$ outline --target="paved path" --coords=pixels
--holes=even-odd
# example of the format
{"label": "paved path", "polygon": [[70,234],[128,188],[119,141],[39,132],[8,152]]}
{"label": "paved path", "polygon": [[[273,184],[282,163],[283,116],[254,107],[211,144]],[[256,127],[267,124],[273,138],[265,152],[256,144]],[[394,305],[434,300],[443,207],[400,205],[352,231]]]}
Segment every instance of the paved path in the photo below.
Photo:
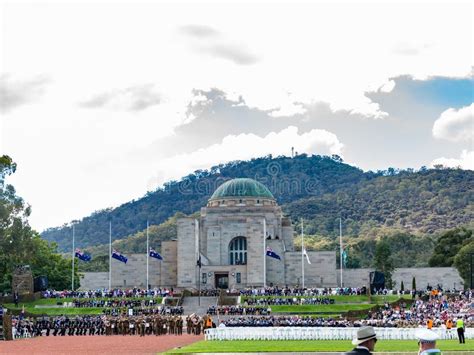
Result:
{"label": "paved path", "polygon": [[194,313],[199,315],[203,315],[207,313],[208,307],[212,305],[217,305],[218,297],[212,297],[202,296],[200,302],[199,306],[199,296],[188,296],[184,297],[182,305],[184,309],[184,314],[187,315]]}
{"label": "paved path", "polygon": [[0,354],[3,355],[25,354],[30,355],[66,355],[73,354],[90,355],[135,354],[156,354],[179,347],[189,345],[197,341],[203,340],[203,335],[199,336],[183,334],[182,336],[170,335],[159,336],[149,335],[144,337],[115,335],[116,336],[72,336],[56,337],[52,336],[46,337],[45,336],[27,339],[20,339],[13,341],[0,341]]}

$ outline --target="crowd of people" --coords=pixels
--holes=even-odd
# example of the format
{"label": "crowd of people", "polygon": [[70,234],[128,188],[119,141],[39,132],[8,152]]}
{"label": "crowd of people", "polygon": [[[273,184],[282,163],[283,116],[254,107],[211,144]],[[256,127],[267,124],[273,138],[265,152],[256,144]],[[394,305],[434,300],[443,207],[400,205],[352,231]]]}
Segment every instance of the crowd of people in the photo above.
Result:
{"label": "crowd of people", "polygon": [[111,290],[105,289],[82,291],[75,290],[75,291],[68,290],[60,291],[52,290],[42,291],[42,298],[84,298],[88,299],[99,298],[125,298],[154,297],[171,297],[175,294],[173,288],[164,288],[142,289],[138,288],[126,289],[120,289],[116,288]]}
{"label": "crowd of people", "polygon": [[[277,287],[253,288],[246,288],[239,291],[241,296],[324,296],[347,295],[365,295],[367,291],[366,287],[354,288],[321,288],[281,287],[283,288]],[[381,290],[380,293],[386,292],[387,293],[390,291],[386,290]]]}
{"label": "crowd of people", "polygon": [[271,314],[271,307],[250,307],[239,305],[215,306],[213,305],[208,307],[207,314],[212,315],[267,315]]}
{"label": "crowd of people", "polygon": [[367,317],[368,324],[374,326],[409,327],[417,327],[420,325],[425,325],[429,328],[436,327],[443,327],[452,328],[456,320],[461,319],[465,320],[468,326],[474,326],[474,299],[462,295],[449,298],[439,293],[427,300],[417,299],[410,306],[403,302],[396,305],[392,305],[385,302],[384,306],[375,311],[370,311]]}
{"label": "crowd of people", "polygon": [[71,306],[75,308],[120,308],[155,307],[159,304],[156,299],[151,298],[137,299],[117,298],[119,299],[108,298],[110,299],[92,298],[76,298],[71,302]]}
{"label": "crowd of people", "polygon": [[325,305],[334,304],[335,302],[334,298],[324,297],[293,297],[275,297],[255,298],[251,297],[245,298],[244,305],[255,306],[282,305],[301,305],[305,304],[320,305]]}
{"label": "crowd of people", "polygon": [[[13,327],[17,337],[26,336],[47,336],[120,335],[182,334],[184,328],[190,334],[200,334],[204,329],[216,326],[211,317],[224,316],[220,326],[233,327],[359,327],[367,326],[382,327],[417,328],[421,326],[428,328],[443,327],[447,329],[456,329],[456,325],[460,322],[467,327],[474,327],[474,297],[472,289],[447,295],[445,291],[438,287],[421,291],[421,297],[411,300],[400,301],[394,304],[386,303],[379,307],[370,311],[361,319],[333,318],[320,318],[308,316],[286,315],[273,315],[271,305],[330,304],[335,303],[334,295],[347,293],[357,295],[362,293],[363,288],[343,289],[308,289],[271,287],[265,288],[244,289],[240,293],[243,303],[236,305],[214,305],[209,307],[205,316],[195,314],[184,316],[184,307],[163,305],[157,298],[172,294],[174,290],[160,289],[149,290],[133,289],[129,290],[61,291],[45,291],[44,297],[59,299],[72,297],[71,306],[76,308],[91,307],[103,307],[103,315],[96,315],[26,318],[21,316],[14,319]],[[217,295],[217,290],[207,290],[207,295]]]}

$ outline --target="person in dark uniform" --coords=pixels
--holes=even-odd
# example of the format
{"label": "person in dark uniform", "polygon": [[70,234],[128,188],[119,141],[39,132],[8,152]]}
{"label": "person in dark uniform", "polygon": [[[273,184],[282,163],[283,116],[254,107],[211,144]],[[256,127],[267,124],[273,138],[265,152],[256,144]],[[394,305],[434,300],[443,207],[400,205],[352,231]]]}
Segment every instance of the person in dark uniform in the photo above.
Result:
{"label": "person in dark uniform", "polygon": [[14,303],[16,308],[18,307],[19,301],[19,296],[18,292],[14,292]]}
{"label": "person in dark uniform", "polygon": [[361,327],[357,332],[357,338],[353,339],[352,344],[357,346],[353,350],[345,353],[345,355],[370,355],[374,349],[377,341],[376,335],[374,329],[370,325],[365,327]]}

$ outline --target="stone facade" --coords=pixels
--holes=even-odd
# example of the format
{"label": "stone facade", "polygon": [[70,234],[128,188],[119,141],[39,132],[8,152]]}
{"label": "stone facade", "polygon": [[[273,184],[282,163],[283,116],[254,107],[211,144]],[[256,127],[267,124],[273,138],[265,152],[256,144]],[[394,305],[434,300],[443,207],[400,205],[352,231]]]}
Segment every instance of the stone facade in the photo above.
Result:
{"label": "stone facade", "polygon": [[[415,277],[416,283],[418,289],[425,289],[428,285],[435,286],[440,285],[445,288],[450,288],[462,289],[464,284],[464,283],[457,270],[452,267],[428,267],[426,268],[399,268],[394,270],[392,278],[395,283],[395,288],[399,289],[402,281],[403,281],[405,290],[411,289],[412,283],[412,278]],[[344,287],[360,287],[364,285],[369,285],[369,273],[375,270],[368,268],[363,268],[359,269],[343,269],[343,283]],[[340,270],[337,270],[337,284],[340,285]]]}
{"label": "stone facade", "polygon": [[[250,286],[277,285],[281,286],[298,284],[301,280],[301,252],[295,252],[293,244],[294,232],[291,220],[283,215],[282,211],[271,194],[264,186],[257,186],[257,182],[246,179],[237,179],[232,181],[246,180],[243,184],[226,189],[218,188],[209,201],[206,207],[202,208],[199,220],[184,218],[178,219],[178,230],[177,287],[198,288],[200,283],[203,288],[219,287],[223,277],[225,285],[230,288],[242,288]],[[307,286],[336,286],[336,252],[309,252],[313,264],[305,266],[305,282]],[[282,258],[279,260],[266,256],[267,246]],[[202,261],[201,276],[196,266],[199,255]],[[260,191],[267,190],[260,194],[248,195],[249,191]]]}

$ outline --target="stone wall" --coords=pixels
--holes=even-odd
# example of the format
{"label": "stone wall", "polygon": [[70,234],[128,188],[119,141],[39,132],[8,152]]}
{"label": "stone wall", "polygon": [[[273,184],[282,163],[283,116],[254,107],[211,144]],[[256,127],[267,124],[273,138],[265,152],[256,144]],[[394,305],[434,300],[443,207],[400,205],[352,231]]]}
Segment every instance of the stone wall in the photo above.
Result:
{"label": "stone wall", "polygon": [[186,288],[191,287],[196,287],[196,281],[197,275],[195,266],[198,258],[198,249],[196,232],[197,224],[196,220],[192,218],[179,218],[177,222],[177,232],[178,236],[177,249],[177,255],[179,255],[177,262],[177,286]]}
{"label": "stone wall", "polygon": [[81,282],[80,280],[81,285],[80,290],[92,290],[97,289],[108,288],[109,280],[109,272],[82,272]]}
{"label": "stone wall", "polygon": [[[121,262],[115,259],[112,259],[112,286],[115,287],[131,288],[135,287],[144,288],[146,287],[146,254],[127,254],[128,261],[127,264]],[[152,287],[160,284],[160,280],[161,262],[154,258],[149,258],[149,282]]]}
{"label": "stone wall", "polygon": [[[284,252],[284,245],[283,240],[266,240],[266,246],[271,247],[274,252],[280,256],[281,260],[276,259],[271,257],[266,257],[266,285],[285,285],[285,255],[288,254]],[[263,269],[263,264],[260,268]]]}
{"label": "stone wall", "polygon": [[[311,251],[307,253],[312,264],[308,264],[306,258],[304,259],[305,287],[332,287],[336,286],[336,252],[317,252]],[[302,285],[302,273],[301,252],[285,252],[286,282],[287,286]]]}
{"label": "stone wall", "polygon": [[[402,279],[403,281],[405,289],[411,289],[413,275],[415,277],[417,288],[420,289],[426,288],[427,285],[435,286],[439,284],[445,288],[451,288],[462,289],[463,281],[456,269],[451,267],[438,267],[436,268],[403,268],[395,269],[392,277],[395,282],[395,288],[400,288]],[[343,269],[343,282],[345,287],[360,287],[364,285],[369,286],[369,273],[374,269],[366,268],[361,269]],[[340,285],[340,270],[337,270],[337,284]]]}
{"label": "stone wall", "polygon": [[161,244],[161,256],[163,257],[163,261],[161,261],[161,287],[175,287],[177,284],[177,241],[163,241]]}
{"label": "stone wall", "polygon": [[[127,264],[121,262],[115,259],[112,259],[112,287],[129,288],[137,287],[142,288],[146,288],[146,254],[125,254],[128,259]],[[109,272],[85,272],[81,278],[81,285],[80,289],[84,290],[89,289],[108,288],[109,284]],[[149,258],[149,282],[151,287],[160,286],[161,280],[161,263],[163,262],[153,258]]]}

